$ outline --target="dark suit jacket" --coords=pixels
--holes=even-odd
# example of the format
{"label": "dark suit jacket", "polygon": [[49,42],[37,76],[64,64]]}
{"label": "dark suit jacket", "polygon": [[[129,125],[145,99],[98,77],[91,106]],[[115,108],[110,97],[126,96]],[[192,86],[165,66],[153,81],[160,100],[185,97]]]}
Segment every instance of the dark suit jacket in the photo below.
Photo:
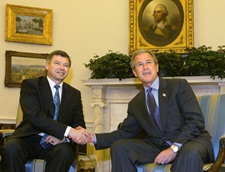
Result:
{"label": "dark suit jacket", "polygon": [[194,93],[187,81],[183,79],[170,79],[166,80],[162,78],[159,78],[159,104],[161,121],[163,129],[163,133],[160,132],[156,125],[150,117],[147,110],[145,100],[145,95],[144,90],[138,94],[129,102],[128,107],[128,116],[123,122],[121,129],[114,131],[109,134],[96,134],[97,144],[95,145],[96,149],[101,149],[110,147],[113,142],[120,139],[124,139],[133,138],[143,129],[147,134],[144,140],[156,146],[161,146],[163,142],[168,140],[179,143],[184,144],[190,140],[195,140],[205,145],[209,153],[212,161],[213,159],[213,151],[210,139],[212,138],[209,133],[205,129],[204,118]]}
{"label": "dark suit jacket", "polygon": [[52,93],[48,82],[47,77],[41,77],[34,79],[28,79],[23,81],[21,86],[20,99],[20,104],[23,111],[23,119],[19,126],[18,126],[13,134],[10,138],[28,136],[38,134],[42,132],[51,135],[60,139],[63,139],[66,128],[68,126],[74,127],[81,126],[85,128],[85,125],[82,107],[81,97],[81,93],[76,89],[65,83],[63,85],[62,95],[59,113],[58,121],[53,121],[54,107]]}

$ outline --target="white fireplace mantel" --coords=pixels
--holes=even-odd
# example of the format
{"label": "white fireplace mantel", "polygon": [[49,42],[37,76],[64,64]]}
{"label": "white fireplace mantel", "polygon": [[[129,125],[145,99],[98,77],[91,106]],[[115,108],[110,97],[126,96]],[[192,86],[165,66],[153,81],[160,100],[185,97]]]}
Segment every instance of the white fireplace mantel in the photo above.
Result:
{"label": "white fireplace mantel", "polygon": [[[137,78],[131,78],[127,79],[120,80],[118,79],[95,79],[83,80],[84,85],[90,87],[92,90],[92,99],[91,106],[94,112],[94,132],[97,133],[106,132],[110,132],[116,129],[118,124],[123,121],[127,114],[127,108],[128,102],[141,90],[139,89],[143,87],[141,81]],[[178,78],[185,78],[190,84],[196,95],[225,94],[225,81],[218,78],[214,79],[210,78],[210,76],[200,76],[192,77],[186,76],[188,77],[175,77]],[[103,151],[96,151],[95,153],[97,161],[97,171],[100,172],[110,171],[110,159],[109,150],[105,150]]]}
{"label": "white fireplace mantel", "polygon": [[[136,85],[140,85],[142,84],[140,80],[137,78],[128,78],[126,79],[121,79],[123,80],[115,79],[95,79],[83,80],[84,85],[92,87],[95,86],[117,86]],[[209,77],[211,76],[187,76],[183,77],[163,77],[167,79],[176,78],[181,78],[185,79],[191,84],[197,84],[201,85],[201,84],[205,85],[210,84],[215,84],[224,83],[225,85],[225,80],[220,80],[222,79],[218,78],[213,79]]]}

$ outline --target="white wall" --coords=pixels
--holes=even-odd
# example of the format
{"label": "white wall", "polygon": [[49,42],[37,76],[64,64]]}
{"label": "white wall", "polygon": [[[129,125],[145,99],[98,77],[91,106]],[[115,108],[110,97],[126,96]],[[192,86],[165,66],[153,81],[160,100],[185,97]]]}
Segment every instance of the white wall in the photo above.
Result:
{"label": "white wall", "polygon": [[[68,0],[64,1],[60,0],[57,1],[53,0],[44,1],[36,0],[9,0],[5,1],[0,1],[0,48],[0,108],[0,118],[10,118],[14,119],[16,116],[16,112],[19,96],[19,88],[8,88],[4,87],[5,67],[5,50],[12,50],[22,52],[45,53],[49,53],[56,49],[61,49],[66,51],[72,57],[72,68],[69,77],[66,81],[81,91],[84,109],[85,118],[87,122],[93,122],[93,113],[91,107],[89,106],[92,99],[91,89],[83,85],[82,80],[89,79],[91,72],[82,64],[88,63],[89,59],[93,57],[95,53],[102,55],[110,50],[117,51],[128,54],[129,36],[129,0]],[[11,42],[5,42],[5,9],[6,3],[11,4],[37,7],[53,9],[53,44],[52,46]],[[216,49],[218,45],[225,45],[225,36],[224,32],[225,28],[225,24],[223,21],[225,14],[222,9],[225,5],[225,0],[217,0],[215,5],[215,1],[209,0],[196,0],[194,3],[194,22],[195,46],[206,44]]]}
{"label": "white wall", "polygon": [[196,47],[202,45],[212,46],[214,50],[215,48],[216,50],[219,45],[225,45],[225,34],[224,30],[225,28],[225,24],[224,20],[225,16],[224,10],[225,2],[224,0],[218,0],[214,1],[210,0],[194,0],[194,26],[195,40],[194,42]]}

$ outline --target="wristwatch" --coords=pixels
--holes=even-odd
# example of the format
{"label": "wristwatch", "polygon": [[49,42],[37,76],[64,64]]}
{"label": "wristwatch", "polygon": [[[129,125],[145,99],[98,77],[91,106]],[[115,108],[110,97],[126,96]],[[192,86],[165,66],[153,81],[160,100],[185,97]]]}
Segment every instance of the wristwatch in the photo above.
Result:
{"label": "wristwatch", "polygon": [[171,147],[171,148],[175,154],[176,153],[177,153],[179,149],[179,146],[175,144],[174,143]]}

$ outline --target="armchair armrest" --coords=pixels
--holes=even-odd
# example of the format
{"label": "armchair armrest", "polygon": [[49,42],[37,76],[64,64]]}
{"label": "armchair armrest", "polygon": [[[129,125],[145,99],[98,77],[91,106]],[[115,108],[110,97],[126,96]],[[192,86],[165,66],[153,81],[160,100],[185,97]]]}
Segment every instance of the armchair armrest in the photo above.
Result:
{"label": "armchair armrest", "polygon": [[1,129],[0,132],[0,147],[3,146],[4,142],[4,139],[11,135],[12,135],[12,134],[14,131],[14,129]]}
{"label": "armchair armrest", "polygon": [[221,136],[220,140],[223,138],[225,138],[225,134]]}
{"label": "armchair armrest", "polygon": [[224,162],[225,158],[225,134],[220,138],[220,142],[218,155],[215,161],[212,166],[208,169],[205,171],[210,172],[215,172],[219,171],[219,170],[221,166]]}
{"label": "armchair armrest", "polygon": [[2,129],[1,128],[0,133],[2,133],[2,137],[5,138],[11,135],[12,135],[12,134],[14,131],[14,129]]}

